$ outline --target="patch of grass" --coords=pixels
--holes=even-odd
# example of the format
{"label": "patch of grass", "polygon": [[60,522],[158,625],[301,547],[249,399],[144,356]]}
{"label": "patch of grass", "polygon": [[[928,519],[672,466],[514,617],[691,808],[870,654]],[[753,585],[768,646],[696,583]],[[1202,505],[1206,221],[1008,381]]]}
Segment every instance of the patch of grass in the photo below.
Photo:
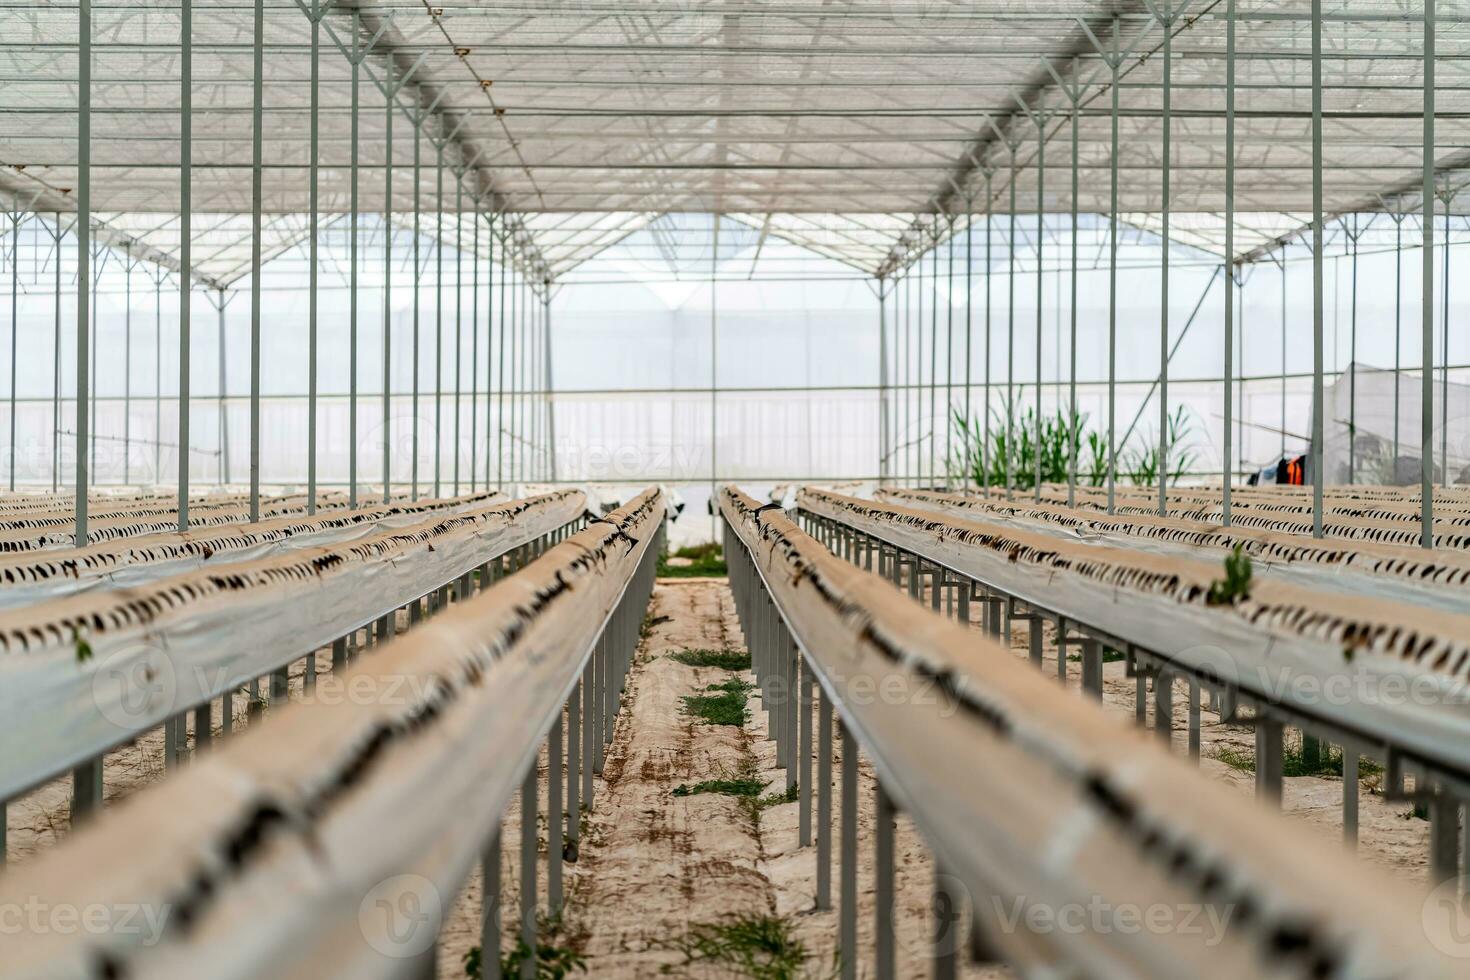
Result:
{"label": "patch of grass", "polygon": [[681,564],[673,565],[669,563],[670,556],[667,552],[660,554],[656,574],[660,577],[691,578],[696,577],[724,577],[728,575],[728,570],[719,544],[712,542],[706,544],[682,547],[673,552],[672,557],[689,560],[690,564]]}
{"label": "patch of grass", "polygon": [[759,797],[756,801],[756,806],[759,811],[775,806],[798,801],[799,786],[793,782],[791,787],[784,792],[768,794]]}
{"label": "patch of grass", "polygon": [[745,671],[751,668],[751,654],[729,649],[711,649],[697,648],[677,652],[669,655],[671,659],[689,667],[708,667],[734,671]]}
{"label": "patch of grass", "polygon": [[[538,940],[535,952],[535,977],[539,980],[562,980],[574,973],[587,973],[587,967],[584,956],[569,942],[563,944],[564,929],[560,916],[538,916]],[[521,963],[531,952],[530,947],[517,935],[515,947],[501,957],[500,972],[501,977],[519,977]],[[480,946],[475,946],[464,955],[465,977],[476,980],[483,977],[483,954]]]}
{"label": "patch of grass", "polygon": [[748,696],[753,686],[737,678],[733,678],[721,684],[711,685],[705,689],[711,693],[683,696],[684,713],[698,718],[708,724],[742,727],[749,721]]}
{"label": "patch of grass", "polygon": [[[733,975],[758,980],[795,980],[805,975],[803,968],[809,954],[791,919],[766,915],[742,913],[720,921],[694,924],[683,937],[670,942],[669,946],[685,956],[685,966],[704,963],[722,967]],[[674,972],[667,965],[662,972]]]}
{"label": "patch of grass", "polygon": [[672,794],[676,797],[684,797],[701,794],[716,794],[740,797],[758,797],[765,788],[765,782],[759,779],[747,777],[732,779],[712,779],[699,782],[691,786],[682,783],[674,789]]}
{"label": "patch of grass", "polygon": [[645,640],[649,638],[656,627],[669,621],[671,617],[664,615],[655,615],[651,612],[646,614],[640,626],[640,638]]}
{"label": "patch of grass", "polygon": [[[1126,654],[1120,651],[1114,650],[1106,647],[1102,652],[1101,661],[1105,664],[1126,661]],[[1082,658],[1080,654],[1072,654],[1068,656],[1068,662],[1081,662]]]}
{"label": "patch of grass", "polygon": [[[1285,777],[1311,776],[1321,778],[1336,778],[1341,776],[1343,764],[1342,751],[1323,745],[1314,759],[1309,758],[1301,742],[1297,740],[1284,745],[1282,770]],[[1222,747],[1213,752],[1208,756],[1242,772],[1253,773],[1257,770],[1254,751]],[[1359,779],[1383,773],[1383,767],[1373,760],[1359,757]]]}

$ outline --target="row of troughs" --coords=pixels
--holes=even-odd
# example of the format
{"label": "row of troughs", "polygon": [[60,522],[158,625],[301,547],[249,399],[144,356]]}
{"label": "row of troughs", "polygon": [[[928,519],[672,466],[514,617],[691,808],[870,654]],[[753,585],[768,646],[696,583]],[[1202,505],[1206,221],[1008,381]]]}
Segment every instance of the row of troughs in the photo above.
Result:
{"label": "row of troughs", "polygon": [[[1026,977],[1446,977],[1463,975],[1470,956],[1460,851],[1470,790],[1470,729],[1464,690],[1470,621],[1464,552],[1397,545],[1373,532],[1415,522],[1412,495],[1369,487],[1329,490],[1324,539],[1310,539],[1309,497],[1237,490],[1229,528],[1218,524],[1218,490],[1177,490],[1177,516],[1151,514],[1152,499],[1120,492],[1111,514],[1098,494],[1048,487],[1027,500],[984,491],[881,489],[861,497],[804,487],[788,511],[725,486],[718,497],[730,582],[790,786],[800,787],[800,837],[818,862],[818,902],[828,902],[834,835],[843,854],[837,898],[842,976],[893,977],[892,825],[880,819],[876,961],[856,947],[856,810],[847,798],[833,822],[832,740],[874,767],[887,808],[908,813],[935,856],[937,883],[933,975],[956,976],[958,958],[1003,959]],[[492,494],[300,515],[291,499],[262,524],[241,525],[237,502],[216,502],[236,523],[158,534],[148,498],[112,500],[118,536],[79,550],[44,549],[0,559],[0,799],[14,799],[70,772],[78,832],[0,877],[0,907],[170,908],[163,932],[22,930],[1,936],[3,977],[431,977],[435,936],[405,938],[363,910],[388,881],[452,897],[499,845],[500,818],[518,790],[523,809],[536,807],[538,752],[548,757],[547,812],[575,844],[580,807],[590,806],[661,547],[667,495],[651,488],[611,514],[594,518],[577,490],[507,501]],[[1359,757],[1383,762],[1386,793],[1427,807],[1432,823],[1427,886],[1392,879],[1279,815],[1282,734],[1290,727],[1344,748],[1343,835],[1356,839]],[[1258,804],[1206,779],[1173,743],[1178,686],[1188,686],[1188,755],[1199,756],[1200,694],[1226,719],[1255,727]],[[164,726],[173,776],[99,815],[103,753]],[[535,821],[522,821],[522,942],[535,949],[538,861],[546,861],[547,909],[560,905],[562,849],[537,857]],[[1034,928],[1031,911],[1169,909],[1167,927]],[[293,664],[331,648],[332,676],[361,695],[283,706]],[[1111,649],[1128,663],[1146,735],[1103,713],[1101,657]],[[1033,663],[1040,666],[1044,624],[1059,641],[1058,679],[1043,675],[999,640],[1027,622]],[[46,528],[47,510],[20,503],[0,513],[0,534]],[[1436,503],[1436,535],[1470,514],[1470,495],[1448,489]],[[247,718],[224,711],[226,741],[211,742],[212,711],[249,690]],[[500,905],[487,896],[480,940],[500,949]],[[1082,659],[1081,690],[1066,685],[1067,649]],[[186,767],[178,744],[192,716],[196,756]],[[1248,577],[1225,573],[1225,557],[1252,559]]]}

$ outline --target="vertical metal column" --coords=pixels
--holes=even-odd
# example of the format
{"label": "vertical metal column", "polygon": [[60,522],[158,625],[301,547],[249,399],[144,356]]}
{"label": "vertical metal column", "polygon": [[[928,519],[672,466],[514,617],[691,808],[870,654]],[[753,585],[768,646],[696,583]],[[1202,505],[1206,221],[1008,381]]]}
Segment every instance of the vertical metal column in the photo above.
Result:
{"label": "vertical metal column", "polygon": [[1159,392],[1160,418],[1158,472],[1158,511],[1161,516],[1167,514],[1167,496],[1169,449],[1168,404],[1169,334],[1169,312],[1170,205],[1172,166],[1172,95],[1171,82],[1173,18],[1173,0],[1163,0],[1163,13],[1153,10],[1163,30],[1161,203],[1161,258],[1160,287],[1161,291]]}
{"label": "vertical metal column", "polygon": [[1321,57],[1322,53],[1322,29],[1321,0],[1312,0],[1311,12],[1312,52],[1312,81],[1313,283],[1313,424],[1311,455],[1313,483],[1313,536],[1320,538],[1323,533],[1323,450],[1324,428],[1323,355],[1323,282],[1322,83]]}
{"label": "vertical metal column", "polygon": [[88,359],[90,259],[90,211],[91,11],[90,0],[78,0],[78,121],[77,150],[77,218],[75,228],[77,250],[77,370],[75,524],[75,539],[77,547],[84,547],[88,542],[87,520],[89,479],[86,455],[89,434],[87,418],[89,393]]}
{"label": "vertical metal column", "polygon": [[1222,464],[1222,523],[1229,527],[1231,520],[1231,430],[1233,381],[1234,281],[1233,271],[1234,253],[1235,128],[1235,47],[1236,41],[1235,0],[1227,0],[1226,6],[1225,171],[1225,293],[1223,334],[1224,338],[1223,402],[1224,414]]}
{"label": "vertical metal column", "polygon": [[308,326],[307,514],[315,515],[317,504],[318,294],[319,236],[319,78],[320,74],[319,55],[320,23],[323,11],[319,0],[313,0],[310,14],[311,26],[311,42],[309,148],[309,223]]}
{"label": "vertical metal column", "polygon": [[842,980],[857,980],[857,815],[858,761],[859,750],[856,739],[845,722],[839,720],[838,725],[841,737],[841,805],[839,931],[840,973]]}
{"label": "vertical metal column", "polygon": [[[503,490],[507,468],[504,446],[506,431],[505,409],[507,337],[510,332],[506,315],[506,303],[507,285],[513,271],[513,260],[506,241],[502,236],[501,259],[502,270],[499,291],[499,315],[500,329],[497,361],[498,371],[496,423],[496,462],[497,488]],[[494,227],[492,223],[492,243],[494,239]]]}
{"label": "vertical metal column", "polygon": [[1008,501],[1012,499],[1015,475],[1014,470],[1015,451],[1014,432],[1015,403],[1014,396],[1015,287],[1016,184],[1018,172],[1016,155],[1018,144],[1010,140],[1009,206],[1008,211],[1009,227],[1007,239],[1008,265],[1007,360],[1006,385],[1006,430],[1005,494]]}
{"label": "vertical metal column", "polygon": [[[470,488],[472,492],[478,487],[477,451],[478,447],[478,376],[477,369],[479,345],[479,247],[480,202],[477,197],[473,202],[474,206],[471,242],[471,309],[470,326],[471,340],[470,363],[470,440],[468,465]],[[494,236],[492,227],[488,237],[493,242]]]}
{"label": "vertical metal column", "polygon": [[549,281],[543,307],[544,386],[545,416],[548,479],[553,483],[558,482],[558,472],[555,421],[555,405],[553,394],[552,340],[550,306],[551,298]]}
{"label": "vertical metal column", "polygon": [[[1421,437],[1421,545],[1427,549],[1433,547],[1433,403],[1432,380],[1433,354],[1433,297],[1434,277],[1433,254],[1433,231],[1435,176],[1435,0],[1424,2],[1423,43],[1423,155],[1422,192],[1423,226]],[[1320,457],[1320,441],[1316,450]]]}
{"label": "vertical metal column", "polygon": [[879,462],[878,471],[880,484],[886,483],[888,475],[888,379],[887,336],[888,332],[887,309],[888,292],[884,291],[886,280],[880,276],[877,281],[879,316]]}
{"label": "vertical metal column", "polygon": [[435,285],[435,398],[434,435],[435,441],[433,495],[436,499],[442,497],[442,464],[443,326],[443,248],[444,236],[443,227],[444,193],[443,187],[444,151],[447,140],[444,117],[440,116],[440,138],[436,143],[436,228],[435,251],[436,266]]}
{"label": "vertical metal column", "polygon": [[386,61],[383,88],[385,103],[383,237],[382,339],[381,451],[382,471],[382,497],[384,505],[389,502],[391,494],[391,323],[392,252],[393,160],[392,152],[393,118],[397,89],[394,82],[394,61],[391,57]]}
{"label": "vertical metal column", "polygon": [[360,52],[360,12],[354,8],[352,15],[352,34],[350,124],[349,319],[349,368],[348,471],[349,505],[355,509],[358,503],[358,439],[357,435],[358,345],[359,215],[359,146],[360,66],[365,53]]}
{"label": "vertical metal column", "polygon": [[412,271],[411,280],[412,292],[411,413],[410,494],[412,501],[419,498],[419,449],[420,335],[421,290],[420,285],[421,205],[421,153],[423,110],[421,106],[421,96],[416,90],[413,138],[413,208]]}
{"label": "vertical metal column", "polygon": [[[9,417],[8,488],[11,493],[15,491],[16,445],[16,384],[17,380],[19,260],[21,211],[17,210],[12,216],[12,244],[11,267]],[[127,309],[128,335],[127,354],[130,354],[131,296],[130,291],[132,266],[129,262],[127,281],[128,296]],[[126,450],[127,441],[125,433],[124,445]],[[128,400],[125,393],[125,407]],[[125,426],[127,416],[125,410]]]}
{"label": "vertical metal column", "polygon": [[972,416],[972,392],[973,364],[972,360],[973,250],[973,226],[974,216],[973,197],[968,197],[966,204],[965,291],[965,337],[964,416],[966,424],[972,430],[965,432],[962,486],[968,496],[973,474],[972,442],[977,434],[983,440],[986,429],[983,423],[976,430]]}
{"label": "vertical metal column", "polygon": [[1035,469],[1033,491],[1033,499],[1039,503],[1041,498],[1042,468],[1042,423],[1044,280],[1044,263],[1045,215],[1044,210],[1046,115],[1039,107],[1034,114],[1037,131],[1037,200],[1036,204],[1037,234],[1036,248],[1037,258],[1036,284],[1037,292],[1035,369],[1035,447]]}
{"label": "vertical metal column", "polygon": [[[264,7],[263,0],[256,0],[254,12],[254,48],[252,129],[252,227],[251,265],[250,418],[250,493],[249,516],[252,523],[260,520],[260,461],[261,303],[263,157],[263,119]],[[180,441],[180,471],[187,470],[189,463],[187,443]],[[181,366],[181,374],[187,370],[185,361]]]}

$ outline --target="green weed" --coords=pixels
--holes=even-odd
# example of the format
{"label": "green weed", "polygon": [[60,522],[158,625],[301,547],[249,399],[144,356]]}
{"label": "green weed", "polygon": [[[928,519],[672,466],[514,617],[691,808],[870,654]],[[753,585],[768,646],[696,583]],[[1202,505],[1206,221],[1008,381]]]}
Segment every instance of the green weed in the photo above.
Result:
{"label": "green weed", "polygon": [[669,654],[670,658],[686,666],[715,668],[732,671],[745,671],[751,669],[751,657],[749,653],[728,649],[712,649],[696,648]]}

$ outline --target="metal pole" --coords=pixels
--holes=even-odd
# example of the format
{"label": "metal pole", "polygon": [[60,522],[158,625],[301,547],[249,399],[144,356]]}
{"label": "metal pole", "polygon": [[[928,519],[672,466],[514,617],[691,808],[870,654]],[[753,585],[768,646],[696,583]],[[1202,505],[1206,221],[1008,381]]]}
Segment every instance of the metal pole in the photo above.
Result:
{"label": "metal pole", "polygon": [[[132,297],[131,282],[135,262],[129,257],[124,266],[125,274],[125,310],[124,379],[123,458],[124,484],[131,484],[130,455],[131,432],[130,419],[131,400],[132,320]],[[11,423],[11,480],[10,491],[14,491],[14,477],[15,413],[13,404],[15,385],[15,349],[13,332],[12,337],[12,377],[10,386],[12,398]]]}
{"label": "metal pole", "polygon": [[[1425,0],[1423,19],[1423,152],[1422,197],[1423,219],[1421,439],[1421,545],[1427,549],[1433,547],[1433,401],[1432,380],[1433,358],[1433,290],[1434,286],[1433,231],[1435,176],[1435,0]],[[1321,425],[1319,404],[1317,428]],[[1314,9],[1320,5],[1320,0],[1314,0]],[[1317,490],[1320,496],[1320,476]]]}
{"label": "metal pole", "polygon": [[229,433],[226,414],[227,375],[226,340],[226,322],[224,312],[226,301],[224,290],[220,289],[216,303],[218,323],[218,356],[219,394],[218,398],[220,462],[220,477],[222,485],[230,482],[229,462],[230,450],[228,437]]}
{"label": "metal pole", "polygon": [[1312,0],[1312,71],[1313,243],[1313,426],[1311,454],[1313,481],[1313,535],[1319,538],[1323,535],[1323,440],[1324,436],[1323,353],[1323,224],[1322,141],[1321,0]]}
{"label": "metal pole", "polygon": [[1035,417],[1034,422],[1035,468],[1033,492],[1035,501],[1040,502],[1042,475],[1042,396],[1043,372],[1044,263],[1043,259],[1045,234],[1044,221],[1045,133],[1045,116],[1038,110],[1035,116],[1037,131],[1037,178],[1038,182],[1036,207],[1037,229],[1036,253],[1037,257],[1037,293],[1035,370]]}
{"label": "metal pole", "polygon": [[[1400,389],[1401,367],[1402,260],[1402,215],[1394,214],[1395,228],[1395,281],[1394,354],[1393,455],[1394,483],[1398,482],[1398,460],[1400,453]],[[1283,410],[1283,430],[1285,418]]]}
{"label": "metal pole", "polygon": [[946,430],[946,452],[945,456],[946,472],[943,487],[949,488],[948,474],[953,464],[953,449],[952,445],[953,427],[952,421],[953,407],[954,305],[953,295],[954,285],[954,218],[951,214],[948,221],[947,262],[947,284],[946,307],[947,320],[946,341],[946,399],[943,419]]}
{"label": "metal pole", "polygon": [[90,256],[90,172],[91,0],[78,0],[78,112],[77,217],[75,233],[77,244],[77,414],[75,512],[75,541],[78,548],[88,544],[87,517],[88,469],[85,456],[89,435],[87,418],[89,391],[88,367]]}
{"label": "metal pole", "polygon": [[[177,511],[179,532],[186,532],[189,527],[189,490],[188,447],[190,440],[190,395],[189,378],[191,327],[190,283],[192,224],[192,0],[181,0],[180,51],[180,216],[179,355]],[[161,355],[161,310],[156,310],[156,352]],[[161,426],[156,421],[154,434],[156,463],[162,439]],[[155,381],[156,389],[161,390],[161,358],[157,358]],[[155,481],[162,476],[155,465]],[[160,294],[156,291],[156,306]]]}
{"label": "metal pole", "polygon": [[[712,219],[712,246],[710,268],[710,348],[710,456],[711,460],[710,479],[710,494],[713,501],[718,477],[718,415],[717,392],[718,366],[718,289],[717,276],[720,224],[720,216],[717,212]],[[712,508],[712,538],[717,530],[717,508]]]}
{"label": "metal pole", "polygon": [[1169,451],[1168,404],[1170,211],[1172,164],[1171,98],[1172,26],[1172,0],[1163,0],[1164,15],[1160,22],[1163,32],[1162,140],[1161,183],[1161,245],[1160,376],[1159,390],[1160,418],[1158,472],[1159,515],[1167,514],[1167,494]]}
{"label": "metal pole", "polygon": [[470,320],[471,336],[470,371],[470,445],[469,464],[470,488],[472,492],[476,489],[478,476],[477,465],[478,425],[478,377],[477,370],[479,342],[479,229],[480,217],[479,202],[475,201],[472,230],[471,275],[471,316]]}
{"label": "metal pole", "polygon": [[[16,398],[18,337],[19,245],[21,212],[17,211],[12,213],[12,250],[11,261],[10,334],[9,435],[8,488],[11,493],[15,491],[16,445]],[[131,262],[127,267],[127,331],[130,339],[131,317]],[[125,393],[125,406],[128,399]],[[130,354],[130,342],[127,349]],[[125,433],[125,448],[127,442]]]}
{"label": "metal pole", "polygon": [[441,139],[436,145],[436,232],[435,251],[436,265],[435,288],[435,362],[435,399],[434,436],[435,442],[433,495],[436,499],[442,497],[442,404],[443,386],[442,382],[443,364],[443,222],[444,199],[443,180],[444,161],[443,119],[441,115]]}
{"label": "metal pole", "polygon": [[[967,198],[966,211],[965,296],[965,370],[964,415],[967,425],[973,431],[967,432],[964,444],[963,477],[962,485],[968,495],[972,478],[972,444],[975,436],[971,396],[973,370],[972,357],[972,322],[973,236],[973,223],[974,219],[973,198]],[[982,439],[984,431],[983,425],[979,431]]]}
{"label": "metal pole", "polygon": [[358,503],[358,438],[357,433],[358,367],[359,191],[359,80],[362,57],[360,50],[360,11],[353,10],[351,73],[350,124],[350,212],[349,273],[349,415],[348,464],[349,506],[355,509]]}
{"label": "metal pole", "polygon": [[61,356],[61,239],[63,234],[61,213],[57,212],[55,216],[55,259],[53,273],[53,349],[52,460],[52,493],[59,493],[61,464],[60,459],[60,408],[62,371]]}
{"label": "metal pole", "polygon": [[930,251],[932,272],[931,281],[930,354],[928,433],[929,461],[928,476],[928,485],[935,486],[937,443],[935,436],[937,385],[937,338],[939,257],[938,252],[938,222],[936,217],[933,247]]}
{"label": "metal pole", "polygon": [[308,325],[307,511],[310,516],[316,513],[317,497],[318,305],[319,217],[319,39],[322,10],[319,0],[313,0],[311,18],[310,118],[309,149],[309,211]]}
{"label": "metal pole", "polygon": [[[502,274],[500,278],[499,299],[499,321],[501,325],[499,338],[496,428],[496,457],[497,489],[503,488],[507,461],[504,449],[506,430],[505,400],[506,396],[506,369],[508,322],[506,315],[507,287],[513,271],[513,265],[507,242],[502,238],[501,257]],[[492,224],[492,242],[494,237]]]}
{"label": "metal pole", "polygon": [[987,169],[985,173],[986,268],[985,273],[985,305],[984,382],[985,402],[981,420],[981,485],[983,496],[988,499],[990,495],[990,458],[989,454],[990,432],[990,412],[992,400],[992,340],[993,218],[992,184],[993,170]]}
{"label": "metal pole", "polygon": [[880,483],[887,483],[888,451],[888,405],[887,312],[887,304],[888,294],[884,292],[885,280],[880,276],[877,282],[879,306],[879,462],[878,468]]}
{"label": "metal pole", "polygon": [[1360,234],[1356,213],[1353,217],[1354,228],[1351,237],[1351,252],[1350,273],[1351,283],[1350,306],[1350,352],[1349,375],[1349,429],[1348,452],[1348,483],[1351,485],[1356,483],[1356,381],[1357,359],[1357,321],[1358,239]]}
{"label": "metal pole", "polygon": [[[250,520],[255,523],[260,517],[260,381],[261,285],[262,245],[263,133],[262,120],[263,110],[264,12],[263,0],[255,0],[254,37],[252,211],[251,282],[250,474]],[[180,471],[187,470],[189,463],[187,442],[180,440]]]}
{"label": "metal pole", "polygon": [[1116,505],[1115,496],[1117,462],[1116,423],[1117,300],[1118,218],[1118,204],[1119,92],[1121,59],[1119,55],[1119,24],[1116,16],[1112,23],[1112,53],[1109,59],[1111,70],[1111,141],[1110,166],[1109,255],[1108,334],[1108,381],[1107,386],[1108,444],[1107,491],[1107,513],[1114,514]]}
{"label": "metal pole", "polygon": [[1016,453],[1014,442],[1014,385],[1015,295],[1015,253],[1017,164],[1016,159],[1017,142],[1010,142],[1009,228],[1007,242],[1008,260],[1008,319],[1006,394],[1005,483],[1006,500],[1011,500],[1014,483],[1014,464]]}
{"label": "metal pole", "polygon": [[391,309],[392,244],[393,168],[392,150],[393,118],[397,90],[394,79],[394,63],[391,58],[386,62],[384,79],[385,109],[385,153],[384,176],[383,232],[382,360],[381,430],[382,450],[382,495],[384,505],[389,502],[391,495]]}
{"label": "metal pole", "polygon": [[419,474],[419,408],[420,386],[420,316],[421,308],[420,265],[421,215],[421,142],[423,115],[420,98],[416,98],[413,137],[413,206],[414,210],[412,251],[413,269],[411,278],[412,290],[412,348],[411,365],[412,369],[411,404],[411,499],[417,500],[419,496],[418,480]]}
{"label": "metal pole", "polygon": [[1077,364],[1078,240],[1079,156],[1079,101],[1081,94],[1080,88],[1071,94],[1071,120],[1070,255],[1070,328],[1069,411],[1070,449],[1068,479],[1068,507],[1075,505],[1081,421],[1077,401]]}
{"label": "metal pole", "polygon": [[460,492],[460,467],[462,411],[462,305],[462,235],[463,213],[463,169],[456,172],[455,259],[455,364],[453,481],[455,496]]}
{"label": "metal pole", "polygon": [[1229,527],[1231,520],[1231,482],[1230,463],[1232,448],[1231,438],[1232,400],[1234,371],[1233,359],[1234,309],[1234,241],[1235,143],[1235,71],[1236,41],[1235,0],[1227,0],[1226,6],[1225,183],[1225,272],[1223,401],[1224,415],[1222,464],[1222,523]]}
{"label": "metal pole", "polygon": [[555,404],[552,394],[553,390],[552,343],[550,308],[551,297],[548,283],[543,312],[545,395],[547,463],[549,481],[555,483],[558,479],[557,453],[555,425]]}

